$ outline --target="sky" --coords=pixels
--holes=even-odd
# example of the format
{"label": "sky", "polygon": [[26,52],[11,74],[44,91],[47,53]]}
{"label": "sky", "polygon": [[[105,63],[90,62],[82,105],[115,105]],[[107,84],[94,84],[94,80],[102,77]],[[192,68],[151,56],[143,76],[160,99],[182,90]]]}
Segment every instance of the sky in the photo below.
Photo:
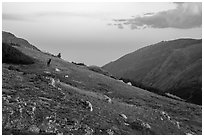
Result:
{"label": "sky", "polygon": [[18,37],[24,38],[41,50],[55,54],[61,53],[63,59],[72,62],[82,62],[88,65],[93,65],[102,66],[121,57],[122,56],[143,47],[165,40],[171,40],[181,38],[189,38],[202,39],[202,3],[180,3],[166,2],[162,3],[154,2],[147,2],[143,3],[135,2],[101,2],[97,3],[89,2],[84,3],[80,2],[58,3],[40,3],[24,3],[20,2],[16,3],[12,2],[7,3],[3,1],[2,6],[2,30],[12,33]]}

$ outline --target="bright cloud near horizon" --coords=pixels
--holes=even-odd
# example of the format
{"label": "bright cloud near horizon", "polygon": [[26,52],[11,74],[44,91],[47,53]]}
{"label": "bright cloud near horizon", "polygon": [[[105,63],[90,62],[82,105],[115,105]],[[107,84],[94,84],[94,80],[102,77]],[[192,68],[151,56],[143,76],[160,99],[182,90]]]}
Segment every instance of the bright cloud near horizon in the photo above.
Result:
{"label": "bright cloud near horizon", "polygon": [[56,54],[61,52],[64,60],[78,62],[83,62],[88,65],[96,65],[101,66],[111,61],[113,61],[124,55],[134,51],[142,47],[165,40],[171,40],[181,38],[194,38],[198,39],[202,38],[202,3],[159,3],[155,2],[151,3],[126,2],[108,3],[92,3],[88,2],[84,3],[75,3],[71,2],[67,3],[19,3],[2,3],[2,30],[11,32],[17,36],[27,40],[41,50]]}

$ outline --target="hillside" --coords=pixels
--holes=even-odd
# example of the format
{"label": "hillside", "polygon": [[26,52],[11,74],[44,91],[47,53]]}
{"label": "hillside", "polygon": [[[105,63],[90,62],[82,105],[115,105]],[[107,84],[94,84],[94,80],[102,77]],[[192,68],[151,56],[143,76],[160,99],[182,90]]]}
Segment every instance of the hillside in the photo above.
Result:
{"label": "hillside", "polygon": [[39,49],[31,44],[26,40],[21,38],[16,37],[14,34],[8,32],[2,31],[2,43],[6,43],[11,45],[14,46],[20,46],[26,48],[30,48],[36,50],[40,51],[39,50]]}
{"label": "hillside", "polygon": [[106,64],[103,68],[111,73],[115,76],[122,79],[130,81],[134,84],[132,85],[143,87],[147,89],[152,89],[153,92],[158,91],[156,92],[170,93],[184,99],[189,102],[192,102],[198,104],[202,104],[202,93],[201,89],[202,77],[202,40],[188,39],[176,39],[178,40],[167,41],[163,41],[159,43],[142,48],[136,51],[126,55],[113,62]]}
{"label": "hillside", "polygon": [[[36,60],[33,64],[24,64],[2,63],[2,134],[25,134],[29,135],[33,134],[48,135],[95,135],[151,135],[156,134],[177,135],[202,134],[202,107],[197,105],[163,97],[139,88],[133,87],[103,74],[106,72],[96,67],[89,68],[85,66],[76,65],[64,60],[31,48],[27,48],[21,46],[11,46],[24,54]],[[50,66],[47,66],[47,61],[50,57],[52,60]]]}
{"label": "hillside", "polygon": [[21,64],[32,64],[36,61],[33,58],[24,54],[15,48],[10,45],[6,43],[2,43],[2,62],[5,63]]}

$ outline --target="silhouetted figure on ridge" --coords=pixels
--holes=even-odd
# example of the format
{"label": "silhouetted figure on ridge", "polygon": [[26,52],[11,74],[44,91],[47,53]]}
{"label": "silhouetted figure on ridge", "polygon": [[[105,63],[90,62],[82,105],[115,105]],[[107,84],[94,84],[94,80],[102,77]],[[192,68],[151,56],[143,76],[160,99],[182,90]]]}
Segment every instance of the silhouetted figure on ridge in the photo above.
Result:
{"label": "silhouetted figure on ridge", "polygon": [[49,67],[51,62],[51,60],[50,58],[47,62],[47,66]]}
{"label": "silhouetted figure on ridge", "polygon": [[61,53],[60,53],[56,56],[59,58],[61,58]]}

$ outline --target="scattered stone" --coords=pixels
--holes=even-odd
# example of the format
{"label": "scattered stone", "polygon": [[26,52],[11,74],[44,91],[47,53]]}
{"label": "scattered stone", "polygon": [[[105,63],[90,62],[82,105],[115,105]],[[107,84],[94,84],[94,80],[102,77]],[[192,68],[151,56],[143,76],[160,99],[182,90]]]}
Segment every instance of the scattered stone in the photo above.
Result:
{"label": "scattered stone", "polygon": [[139,119],[136,119],[136,120],[130,123],[130,127],[135,130],[145,131],[143,132],[145,132],[151,128],[152,127],[148,124]]}
{"label": "scattered stone", "polygon": [[106,95],[104,95],[106,102],[107,100],[110,104],[112,102],[111,98]]}
{"label": "scattered stone", "polygon": [[180,124],[177,120],[175,123],[176,123],[178,129],[180,129]]}
{"label": "scattered stone", "polygon": [[86,125],[84,127],[85,129],[85,133],[86,131],[85,135],[92,135],[94,131],[93,129]]}
{"label": "scattered stone", "polygon": [[[180,129],[180,123],[178,121],[174,120],[170,119],[172,118],[165,112],[163,111],[161,112],[164,117],[168,120],[175,125],[176,125],[177,128]],[[163,120],[162,116],[161,119]]]}
{"label": "scattered stone", "polygon": [[56,87],[56,84],[60,83],[60,80],[59,79],[55,80],[55,79],[50,77],[46,77],[46,79],[52,80],[51,81],[50,85],[53,85],[51,86]]}
{"label": "scattered stone", "polygon": [[59,72],[61,71],[57,68],[55,68],[55,71]]}
{"label": "scattered stone", "polygon": [[20,71],[17,67],[11,65],[11,66],[8,67],[9,70]]}
{"label": "scattered stone", "polygon": [[119,114],[119,116],[120,116],[126,120],[127,120],[127,116],[124,114]]}
{"label": "scattered stone", "polygon": [[161,114],[166,118],[169,120],[171,120],[171,118],[166,112],[162,111]]}
{"label": "scattered stone", "polygon": [[120,82],[124,83],[124,81],[122,80],[117,80]]}
{"label": "scattered stone", "polygon": [[91,103],[88,101],[86,101],[86,104],[88,104],[88,107],[92,113],[93,110],[93,107]]}
{"label": "scattered stone", "polygon": [[151,127],[148,123],[144,123],[143,121],[142,126],[146,128],[151,129]]}
{"label": "scattered stone", "polygon": [[54,78],[51,78],[51,84],[54,88],[55,86],[55,82]]}
{"label": "scattered stone", "polygon": [[112,129],[108,129],[106,130],[109,135],[114,135],[114,131],[110,130]]}
{"label": "scattered stone", "polygon": [[125,123],[124,124],[124,125],[129,126],[131,124]]}
{"label": "scattered stone", "polygon": [[48,71],[44,71],[45,72],[43,73],[50,74],[52,73]]}
{"label": "scattered stone", "polygon": [[81,102],[83,105],[83,107],[89,109],[91,111],[93,111],[93,107],[91,103],[89,101],[85,101],[81,100]]}
{"label": "scattered stone", "polygon": [[70,76],[66,75],[65,74],[65,78],[68,78]]}
{"label": "scattered stone", "polygon": [[56,133],[57,130],[54,123],[52,122],[48,122],[46,126],[45,132],[46,131],[48,133]]}
{"label": "scattered stone", "polygon": [[40,131],[40,129],[35,125],[31,125],[28,130],[29,131],[35,133],[39,133]]}

